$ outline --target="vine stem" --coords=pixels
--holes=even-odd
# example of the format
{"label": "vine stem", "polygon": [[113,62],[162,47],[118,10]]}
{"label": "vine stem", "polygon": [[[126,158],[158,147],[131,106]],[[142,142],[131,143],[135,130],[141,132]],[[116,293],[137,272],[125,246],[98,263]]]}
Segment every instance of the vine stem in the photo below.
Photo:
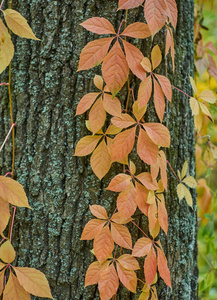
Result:
{"label": "vine stem", "polygon": [[184,94],[188,97],[191,98],[191,96],[190,96],[186,93],[184,92],[180,89],[172,85],[171,85],[173,88]]}
{"label": "vine stem", "polygon": [[16,123],[13,123],[4,141],[0,149],[0,153],[1,152],[10,134],[14,126],[16,126]]}
{"label": "vine stem", "polygon": [[8,83],[2,82],[4,83],[0,83],[0,87],[1,86],[5,85],[8,86]]}
{"label": "vine stem", "polygon": [[0,11],[1,10],[4,2],[4,0],[2,0],[0,7]]}
{"label": "vine stem", "polygon": [[135,225],[147,238],[151,240],[145,232],[133,221],[131,219],[131,223]]}
{"label": "vine stem", "polygon": [[181,183],[180,179],[179,179],[171,165],[169,161],[167,159],[167,162],[175,176],[180,183]]}

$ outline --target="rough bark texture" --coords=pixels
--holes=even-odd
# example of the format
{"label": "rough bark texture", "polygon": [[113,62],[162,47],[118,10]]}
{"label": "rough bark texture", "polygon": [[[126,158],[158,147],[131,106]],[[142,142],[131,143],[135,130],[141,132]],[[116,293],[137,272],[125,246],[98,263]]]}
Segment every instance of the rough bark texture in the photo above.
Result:
{"label": "rough bark texture", "polygon": [[[16,0],[12,6],[28,19],[35,33],[43,41],[37,42],[13,37],[16,47],[16,53],[12,69],[12,82],[14,113],[16,124],[16,178],[25,188],[32,210],[19,209],[16,215],[13,242],[17,252],[17,265],[38,268],[46,274],[55,300],[69,300],[81,299],[88,300],[99,299],[96,286],[84,289],[84,277],[87,268],[94,258],[90,251],[93,243],[80,241],[82,230],[90,217],[89,204],[102,204],[111,213],[115,207],[116,195],[104,189],[119,167],[116,163],[110,173],[100,182],[92,172],[90,167],[89,158],[73,158],[75,146],[78,140],[88,132],[84,125],[85,117],[75,117],[76,104],[87,91],[93,91],[93,75],[101,69],[76,73],[80,52],[87,42],[93,39],[94,35],[87,32],[79,24],[88,18],[98,16],[108,18],[117,28],[124,15],[124,11],[116,12],[118,0],[93,0]],[[162,232],[160,235],[170,266],[173,290],[166,288],[163,281],[159,281],[158,290],[159,299],[197,299],[197,235],[196,194],[192,191],[194,198],[194,210],[190,209],[184,200],[179,204],[176,192],[177,182],[169,168],[169,188],[167,196],[167,204],[169,219],[169,230],[167,238]],[[175,90],[173,94],[173,102],[169,105],[165,121],[171,133],[172,141],[171,149],[167,150],[168,159],[175,170],[180,169],[186,159],[190,159],[190,173],[194,176],[194,137],[193,122],[189,105],[189,99]],[[177,0],[179,13],[177,30],[175,35],[176,53],[176,72],[172,74],[170,57],[162,62],[159,72],[168,72],[173,85],[191,94],[188,76],[193,70],[193,0]],[[1,88],[0,115],[1,119],[0,140],[4,138],[10,126],[9,105],[6,89]],[[155,36],[153,43],[150,38],[143,43],[136,41],[146,55],[157,41],[163,51],[165,39],[163,30]],[[11,170],[11,146],[9,142],[0,157],[1,175]],[[142,8],[129,11],[128,23],[144,18]],[[138,299],[138,296],[128,293],[125,289],[121,289],[116,299]],[[145,218],[137,217],[135,221],[145,228],[147,224]],[[152,108],[148,120],[157,118]],[[134,228],[134,239],[141,236]]]}

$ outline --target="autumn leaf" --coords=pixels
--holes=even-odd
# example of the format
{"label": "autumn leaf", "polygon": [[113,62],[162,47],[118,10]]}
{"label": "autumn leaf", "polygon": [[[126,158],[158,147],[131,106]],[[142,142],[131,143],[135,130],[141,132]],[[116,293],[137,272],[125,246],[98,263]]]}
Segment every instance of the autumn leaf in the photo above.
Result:
{"label": "autumn leaf", "polygon": [[120,193],[117,199],[117,205],[118,211],[120,215],[123,219],[127,219],[133,215],[135,211],[137,206],[136,201],[136,191],[134,186],[131,182],[130,184],[125,190]]}
{"label": "autumn leaf", "polygon": [[144,128],[151,139],[155,144],[164,147],[169,147],[170,145],[170,134],[168,129],[164,125],[156,123],[145,123],[144,125],[143,123],[143,128]]}
{"label": "autumn leaf", "polygon": [[128,270],[132,270],[134,271],[140,269],[139,265],[137,261],[132,255],[128,254],[123,254],[125,255],[120,256],[117,260],[121,265],[124,269]]}
{"label": "autumn leaf", "polygon": [[164,25],[166,21],[166,16],[165,11],[167,7],[164,1],[160,0],[146,0],[145,3],[144,10],[145,18],[147,22],[151,32],[153,35],[157,33]]}
{"label": "autumn leaf", "polygon": [[146,105],[147,105],[148,102],[151,96],[152,92],[152,81],[151,76],[148,76],[147,78],[140,83],[138,94],[138,100],[139,106],[140,108]]}
{"label": "autumn leaf", "polygon": [[147,216],[148,212],[148,209],[149,205],[147,204],[148,190],[148,189],[139,183],[137,182],[135,182],[136,190],[136,202],[140,210]]}
{"label": "autumn leaf", "polygon": [[155,251],[153,247],[152,247],[146,258],[145,257],[144,268],[145,279],[148,287],[149,286],[150,286],[153,282],[155,278],[157,270],[157,260]]}
{"label": "autumn leaf", "polygon": [[99,75],[95,75],[94,78],[94,84],[98,89],[102,91],[103,87],[103,78]]}
{"label": "autumn leaf", "polygon": [[25,290],[27,292],[35,296],[48,298],[53,299],[50,290],[48,282],[44,274],[38,270],[34,269],[35,268],[17,267],[13,267],[17,276],[17,278],[20,284]]}
{"label": "autumn leaf", "polygon": [[155,76],[160,84],[161,88],[162,88],[163,92],[168,100],[171,102],[172,100],[172,89],[171,84],[168,78],[164,76],[157,74],[155,74]]}
{"label": "autumn leaf", "polygon": [[158,45],[157,45],[152,49],[151,56],[153,70],[158,67],[158,66],[161,62],[162,60],[162,56],[161,51]]}
{"label": "autumn leaf", "polygon": [[3,234],[3,232],[5,229],[9,221],[10,215],[9,206],[8,202],[5,201],[0,198],[1,215],[0,222],[0,234]]}
{"label": "autumn leaf", "polygon": [[156,80],[154,80],[154,104],[156,112],[161,123],[163,120],[165,108],[165,101],[164,94],[160,86]]}
{"label": "autumn leaf", "polygon": [[153,180],[151,174],[147,172],[144,172],[134,177],[137,179],[149,190],[156,190],[158,188],[158,184],[157,184],[156,180]]}
{"label": "autumn leaf", "polygon": [[152,247],[152,240],[148,238],[143,238],[145,237],[138,239],[135,244],[133,250],[132,255],[136,257],[140,257],[148,255],[148,254],[150,251]]}
{"label": "autumn leaf", "polygon": [[138,101],[135,101],[132,108],[133,109],[133,113],[137,121],[139,121],[143,118],[145,113],[146,113],[147,107],[148,106],[145,106],[141,108],[140,109]]}
{"label": "autumn leaf", "polygon": [[112,264],[103,269],[100,273],[98,282],[98,286],[100,294],[100,298],[104,300],[109,300],[111,299],[113,295],[115,295],[117,291],[119,286],[119,282],[117,274],[113,262]]}
{"label": "autumn leaf", "polygon": [[[165,205],[165,203],[161,201],[158,201],[158,220],[160,225],[163,230],[164,230],[165,234],[167,234],[168,228],[168,220],[167,211]],[[160,196],[159,194],[158,198]]]}
{"label": "autumn leaf", "polygon": [[5,270],[4,270],[0,272],[0,294],[1,296],[4,287],[5,277]]}
{"label": "autumn leaf", "polygon": [[155,163],[158,157],[158,146],[155,144],[153,142],[149,137],[147,133],[144,130],[140,129],[139,135],[137,143],[137,152],[140,158],[146,163],[151,165]]}
{"label": "autumn leaf", "polygon": [[16,258],[16,253],[14,249],[9,240],[7,240],[7,241],[3,243],[0,247],[0,259],[4,262],[10,264],[13,260],[14,262],[15,256]]}
{"label": "autumn leaf", "polygon": [[141,5],[144,1],[145,0],[119,0],[118,5],[118,10],[125,9],[135,8]]}
{"label": "autumn leaf", "polygon": [[172,287],[171,285],[170,272],[168,268],[167,261],[167,260],[162,250],[157,247],[156,246],[157,250],[157,258],[158,270],[161,277],[170,288]]}
{"label": "autumn leaf", "polygon": [[116,34],[116,33],[112,24],[106,19],[102,17],[92,17],[94,18],[90,18],[79,25],[83,26],[86,30],[87,30],[97,34]]}
{"label": "autumn leaf", "polygon": [[132,239],[129,231],[127,227],[124,226],[119,224],[111,223],[111,234],[114,241],[117,244],[121,247],[128,249],[132,249]]}
{"label": "autumn leaf", "polygon": [[89,121],[90,127],[92,131],[94,134],[100,130],[103,126],[106,118],[106,113],[103,104],[102,97],[100,97],[94,104],[91,109],[89,115]]}
{"label": "autumn leaf", "polygon": [[167,16],[168,16],[171,23],[175,30],[177,23],[177,17],[178,13],[176,1],[174,0],[164,0],[165,4],[166,2],[167,10],[166,9]]}
{"label": "autumn leaf", "polygon": [[26,19],[18,12],[12,9],[5,9],[7,10],[3,11],[5,20],[7,24],[7,25],[12,31],[12,32],[21,37],[29,39],[39,40],[34,34],[32,30],[28,24]]}
{"label": "autumn leaf", "polygon": [[132,178],[128,175],[123,173],[119,173],[121,174],[116,175],[111,181],[109,185],[106,189],[109,190],[116,192],[120,192],[126,189],[130,183],[131,179]]}
{"label": "autumn leaf", "polygon": [[93,262],[89,267],[88,267],[85,278],[85,287],[91,285],[97,284],[98,283],[98,279],[100,270],[101,269],[100,264],[98,261]]}
{"label": "autumn leaf", "polygon": [[74,156],[85,156],[91,153],[95,148],[102,136],[93,136],[89,135],[82,138],[77,144],[75,151]]}
{"label": "autumn leaf", "polygon": [[107,225],[99,230],[98,231],[94,239],[94,252],[96,257],[100,263],[104,261],[108,258],[110,257],[114,248],[114,242],[109,229],[108,225]]}
{"label": "autumn leaf", "polygon": [[134,293],[136,293],[137,281],[137,277],[135,272],[133,271],[124,269],[121,265],[118,264],[116,265],[118,276],[123,285],[130,291]]}
{"label": "autumn leaf", "polygon": [[128,114],[124,113],[126,114],[121,114],[120,116],[114,117],[113,117],[111,121],[113,125],[115,125],[117,127],[122,128],[126,128],[136,124],[135,120]]}
{"label": "autumn leaf", "polygon": [[1,50],[0,53],[0,75],[10,63],[14,55],[14,48],[13,43],[12,43],[10,34],[9,34],[7,29],[1,19],[0,20],[0,38],[1,36],[0,43]]}
{"label": "autumn leaf", "polygon": [[3,296],[5,300],[9,299],[18,300],[22,299],[23,300],[31,300],[30,292],[29,294],[20,284],[16,276],[11,272],[10,273],[9,278],[5,287],[4,291]]}
{"label": "autumn leaf", "polygon": [[86,224],[83,230],[82,237],[81,235],[81,240],[89,240],[94,239],[96,235],[101,229],[105,224],[106,222],[102,220],[96,219],[92,219]]}
{"label": "autumn leaf", "polygon": [[104,92],[103,99],[103,104],[104,108],[107,112],[113,116],[120,116],[121,114],[121,104],[117,97],[114,97],[113,99],[112,95],[105,93]]}
{"label": "autumn leaf", "polygon": [[107,212],[106,212],[105,208],[100,205],[90,205],[89,207],[92,214],[96,217],[100,219],[104,219],[107,220],[108,218]]}
{"label": "autumn leaf", "polygon": [[97,97],[98,95],[99,97],[99,93],[89,93],[87,94],[83,97],[82,98],[79,103],[77,107],[76,114],[77,115],[83,114],[85,112],[90,108],[95,101]]}
{"label": "autumn leaf", "polygon": [[144,39],[152,35],[147,24],[140,22],[136,22],[127,26],[121,34],[122,35],[134,38],[140,39]]}
{"label": "autumn leaf", "polygon": [[141,65],[144,69],[145,70],[148,72],[151,72],[152,68],[150,60],[146,57],[144,57],[140,64],[141,64]]}

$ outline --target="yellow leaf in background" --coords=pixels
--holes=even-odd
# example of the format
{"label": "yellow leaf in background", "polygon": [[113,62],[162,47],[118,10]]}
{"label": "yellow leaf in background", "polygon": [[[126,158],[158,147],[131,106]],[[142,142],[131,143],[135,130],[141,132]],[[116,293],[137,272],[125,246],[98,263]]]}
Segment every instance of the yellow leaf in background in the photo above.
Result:
{"label": "yellow leaf in background", "polygon": [[1,19],[0,20],[0,75],[10,63],[13,57],[14,53],[14,48],[13,44],[11,40],[10,34],[9,34],[7,29]]}
{"label": "yellow leaf in background", "polygon": [[12,263],[10,262],[14,261],[15,257],[16,257],[16,253],[14,249],[9,240],[8,240],[2,244],[0,248],[0,259],[6,263]]}
{"label": "yellow leaf in background", "polygon": [[185,197],[184,187],[186,187],[181,183],[179,183],[177,187],[177,191],[178,197],[180,201]]}
{"label": "yellow leaf in background", "polygon": [[181,173],[181,180],[186,176],[188,168],[188,160],[184,162]]}
{"label": "yellow leaf in background", "polygon": [[21,286],[29,293],[39,297],[45,297],[53,299],[50,290],[48,282],[44,274],[41,272],[33,268],[21,267],[13,267],[17,276],[17,278]]}
{"label": "yellow leaf in background", "polygon": [[5,20],[7,24],[7,25],[12,31],[12,32],[21,37],[29,39],[40,40],[34,34],[32,30],[28,24],[26,19],[18,12],[14,10],[10,9],[5,9],[7,10],[3,11]]}
{"label": "yellow leaf in background", "polygon": [[16,276],[11,272],[10,273],[9,278],[5,287],[5,289],[3,295],[4,299],[9,300],[9,299],[18,300],[22,299],[23,300],[31,300],[31,297],[29,293],[25,291],[23,287],[20,284]]}
{"label": "yellow leaf in background", "polygon": [[209,103],[215,104],[214,103],[216,102],[216,98],[215,94],[211,91],[209,90],[205,90],[201,92],[198,97],[199,98]]}
{"label": "yellow leaf in background", "polygon": [[203,158],[204,161],[207,166],[207,167],[211,168],[214,167],[215,163],[216,165],[216,159],[213,154],[213,153],[209,147],[208,146],[204,153]]}
{"label": "yellow leaf in background", "polygon": [[193,115],[198,115],[199,111],[199,105],[197,100],[193,97],[191,97],[190,100],[190,105],[192,112]]}
{"label": "yellow leaf in background", "polygon": [[189,75],[191,85],[195,94],[196,97],[197,94],[197,89],[194,79],[190,76]]}
{"label": "yellow leaf in background", "polygon": [[195,129],[199,131],[201,130],[202,126],[203,117],[201,112],[199,112],[199,114],[195,116],[194,117],[194,121]]}
{"label": "yellow leaf in background", "polygon": [[25,192],[21,184],[20,184],[16,181],[10,178],[4,176],[0,176],[0,200],[2,200],[12,204],[13,205],[21,207],[25,207],[30,208]]}
{"label": "yellow leaf in background", "polygon": [[193,202],[191,194],[187,187],[186,187],[183,185],[184,196],[186,200],[186,201],[191,208],[193,206]]}
{"label": "yellow leaf in background", "polygon": [[196,180],[191,176],[189,175],[181,182],[183,182],[191,188],[196,188],[197,184]]}

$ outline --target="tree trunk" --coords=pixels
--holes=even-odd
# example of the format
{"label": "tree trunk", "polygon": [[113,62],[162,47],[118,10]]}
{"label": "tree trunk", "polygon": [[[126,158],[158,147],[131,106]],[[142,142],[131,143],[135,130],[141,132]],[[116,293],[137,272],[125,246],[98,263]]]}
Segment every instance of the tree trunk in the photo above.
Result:
{"label": "tree trunk", "polygon": [[[78,299],[90,300],[99,298],[96,286],[84,288],[84,278],[87,267],[95,258],[90,252],[93,243],[80,240],[82,230],[90,218],[89,205],[101,203],[111,214],[114,210],[117,194],[104,190],[117,171],[118,165],[114,164],[111,170],[100,183],[91,170],[89,159],[73,157],[75,146],[78,140],[88,133],[85,124],[85,116],[75,117],[76,105],[84,94],[93,90],[93,77],[96,72],[100,73],[100,67],[82,72],[76,72],[79,56],[83,47],[95,36],[83,29],[79,24],[90,17],[97,16],[108,18],[116,29],[124,16],[124,11],[116,12],[118,0],[58,0],[54,1],[50,0],[16,0],[12,7],[27,18],[40,42],[13,37],[16,50],[16,54],[12,64],[12,82],[14,114],[16,126],[16,179],[23,185],[33,210],[17,209],[12,243],[17,251],[17,265],[37,268],[46,274],[55,300]],[[167,198],[167,205],[169,221],[169,229],[167,237],[161,231],[160,236],[171,272],[173,291],[166,287],[161,279],[158,285],[158,299],[197,299],[197,231],[196,194],[192,190],[194,201],[194,209],[189,208],[184,199],[179,203],[176,191],[177,181],[170,169],[168,169],[169,183]],[[170,131],[172,140],[170,148],[167,152],[167,158],[175,170],[180,170],[185,160],[189,159],[190,173],[194,176],[195,169],[194,152],[194,128],[188,98],[174,89],[172,104],[168,104],[168,112],[164,120]],[[177,29],[175,34],[176,66],[175,74],[173,76],[170,56],[161,63],[161,74],[167,72],[173,85],[190,94],[191,90],[188,75],[193,73],[194,48],[193,41],[193,0],[178,0],[177,4],[179,13]],[[0,140],[3,140],[10,127],[9,105],[6,89],[1,88],[0,113],[1,117]],[[152,45],[158,43],[164,50],[165,38],[162,29],[151,42],[151,37],[142,43],[136,41],[145,56],[149,55]],[[11,170],[11,146],[9,142],[0,157],[1,175]],[[129,10],[128,23],[143,19],[143,9]],[[131,294],[124,288],[119,290],[117,300],[138,299],[138,295]],[[145,216],[134,219],[147,231],[147,223]],[[139,232],[134,232],[134,238],[140,237]],[[149,120],[156,118],[153,110],[154,117],[149,114]],[[136,91],[138,82],[132,83]],[[2,80],[8,81],[6,74]],[[4,9],[8,6],[5,1]]]}

